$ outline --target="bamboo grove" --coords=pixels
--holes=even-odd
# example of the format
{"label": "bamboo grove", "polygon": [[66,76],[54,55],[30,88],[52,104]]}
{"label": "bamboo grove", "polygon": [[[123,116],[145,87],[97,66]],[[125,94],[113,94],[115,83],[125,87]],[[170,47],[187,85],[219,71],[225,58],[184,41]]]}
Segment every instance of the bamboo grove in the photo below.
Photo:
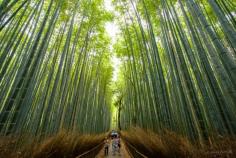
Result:
{"label": "bamboo grove", "polygon": [[112,68],[110,63],[109,44],[109,39],[106,35],[104,29],[104,23],[112,18],[111,14],[103,10],[102,0],[1,0],[0,12],[0,74],[0,130],[2,135],[27,133],[37,136],[51,135],[61,130],[78,131],[84,133],[100,133],[108,130],[110,126],[110,103],[111,101],[109,84],[112,76]]}
{"label": "bamboo grove", "polygon": [[151,129],[159,133],[167,129],[188,137],[192,140],[202,143],[206,140],[215,138],[224,135],[236,136],[236,59],[236,25],[235,16],[236,6],[235,2],[226,0],[162,0],[158,1],[150,0],[117,0],[115,4],[119,15],[119,22],[121,29],[121,33],[119,40],[114,47],[117,54],[122,59],[123,63],[118,86],[120,90],[117,105],[121,107],[120,118],[120,123],[121,129],[126,129],[132,126],[137,126],[147,129]]}
{"label": "bamboo grove", "polygon": [[[118,125],[123,130],[135,126],[161,133],[165,130],[173,131],[203,144],[205,140],[213,140],[221,135],[235,136],[236,132],[236,11],[236,2],[228,0],[113,0],[115,12],[106,11],[103,0],[0,0],[0,131],[2,135],[30,133],[37,136],[54,134],[63,129],[84,133],[101,133],[110,130],[112,105],[118,106]],[[109,36],[105,30],[105,24],[115,19],[119,26],[120,32],[112,48]],[[110,59],[115,54],[122,62],[118,80],[112,84],[113,67]]]}

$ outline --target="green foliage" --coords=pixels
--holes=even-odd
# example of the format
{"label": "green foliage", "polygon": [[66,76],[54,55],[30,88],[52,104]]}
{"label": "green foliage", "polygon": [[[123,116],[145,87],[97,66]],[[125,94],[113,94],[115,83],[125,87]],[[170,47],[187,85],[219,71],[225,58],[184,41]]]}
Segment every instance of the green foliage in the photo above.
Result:
{"label": "green foliage", "polygon": [[117,84],[119,90],[123,93],[124,97],[122,101],[123,107],[120,120],[123,129],[127,129],[131,126],[139,126],[146,129],[152,129],[157,132],[161,132],[162,129],[168,129],[189,137],[194,141],[198,140],[201,144],[210,137],[214,137],[219,134],[226,135],[235,135],[236,130],[235,117],[236,111],[235,107],[236,103],[235,96],[235,69],[236,64],[235,59],[235,28],[233,16],[230,16],[233,3],[227,1],[199,0],[188,0],[182,1],[162,0],[158,1],[150,0],[117,0],[114,4],[122,16],[118,19],[122,32],[119,37],[114,49],[118,57],[122,58],[122,67],[120,71],[120,79]]}
{"label": "green foliage", "polygon": [[[0,109],[0,131],[4,135],[28,132],[33,135],[38,136],[46,136],[56,133],[62,129],[66,129],[70,131],[78,131],[82,133],[100,133],[109,130],[111,118],[110,110],[111,100],[111,90],[110,86],[112,75],[112,67],[110,61],[111,56],[109,50],[110,40],[105,31],[105,23],[113,19],[113,14],[104,10],[103,0],[56,0],[35,0],[29,1],[13,15],[14,10],[24,1],[19,0],[14,7],[12,7],[1,22],[2,31],[0,32],[1,42],[0,58],[1,60],[0,75],[1,98]],[[12,13],[12,19],[7,20]]]}
{"label": "green foliage", "polygon": [[[4,135],[28,132],[36,136],[43,136],[56,133],[62,129],[84,133],[99,133],[109,130],[111,122],[111,106],[114,102],[119,109],[119,126],[125,129],[131,126],[138,126],[159,132],[163,129],[174,131],[202,143],[210,137],[214,138],[218,135],[236,135],[236,66],[235,62],[236,52],[236,37],[235,2],[219,0],[112,0],[115,8],[114,14],[105,10],[104,0],[0,0],[0,133]],[[105,30],[106,22],[116,21],[120,28],[120,32],[112,49],[110,49],[111,41]],[[117,83],[112,83],[113,67],[111,60],[114,53],[122,62]]]}

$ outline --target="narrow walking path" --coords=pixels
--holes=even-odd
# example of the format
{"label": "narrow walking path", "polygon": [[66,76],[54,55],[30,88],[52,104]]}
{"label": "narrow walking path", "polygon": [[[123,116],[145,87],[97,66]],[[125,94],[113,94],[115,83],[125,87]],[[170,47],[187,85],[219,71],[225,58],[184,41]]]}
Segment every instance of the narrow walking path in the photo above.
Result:
{"label": "narrow walking path", "polygon": [[97,158],[131,158],[131,157],[128,152],[125,146],[123,141],[121,139],[121,144],[120,153],[116,152],[114,155],[112,152],[112,144],[110,140],[109,151],[109,152],[108,156],[105,156],[104,153],[104,148],[102,149],[96,157]]}

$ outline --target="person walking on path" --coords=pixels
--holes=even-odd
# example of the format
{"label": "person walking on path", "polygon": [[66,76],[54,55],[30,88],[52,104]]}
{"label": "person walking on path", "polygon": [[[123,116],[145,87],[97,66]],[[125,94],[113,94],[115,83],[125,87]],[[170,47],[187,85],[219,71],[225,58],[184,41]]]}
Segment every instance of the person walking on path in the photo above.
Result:
{"label": "person walking on path", "polygon": [[119,135],[116,139],[118,147],[118,153],[120,153],[121,144]]}
{"label": "person walking on path", "polygon": [[118,147],[117,143],[114,137],[112,140],[112,153],[114,156]]}
{"label": "person walking on path", "polygon": [[105,138],[105,143],[104,148],[105,152],[105,156],[107,156],[109,152],[109,142],[108,138]]}

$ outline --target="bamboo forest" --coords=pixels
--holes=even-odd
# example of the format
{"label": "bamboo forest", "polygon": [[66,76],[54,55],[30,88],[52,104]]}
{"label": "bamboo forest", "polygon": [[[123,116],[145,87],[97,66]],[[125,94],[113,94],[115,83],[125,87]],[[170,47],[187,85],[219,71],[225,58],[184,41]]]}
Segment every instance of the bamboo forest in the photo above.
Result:
{"label": "bamboo forest", "polygon": [[[230,0],[0,0],[0,158],[100,158],[105,157],[128,158],[236,158],[236,0]],[[119,146],[116,151],[116,139]]]}

